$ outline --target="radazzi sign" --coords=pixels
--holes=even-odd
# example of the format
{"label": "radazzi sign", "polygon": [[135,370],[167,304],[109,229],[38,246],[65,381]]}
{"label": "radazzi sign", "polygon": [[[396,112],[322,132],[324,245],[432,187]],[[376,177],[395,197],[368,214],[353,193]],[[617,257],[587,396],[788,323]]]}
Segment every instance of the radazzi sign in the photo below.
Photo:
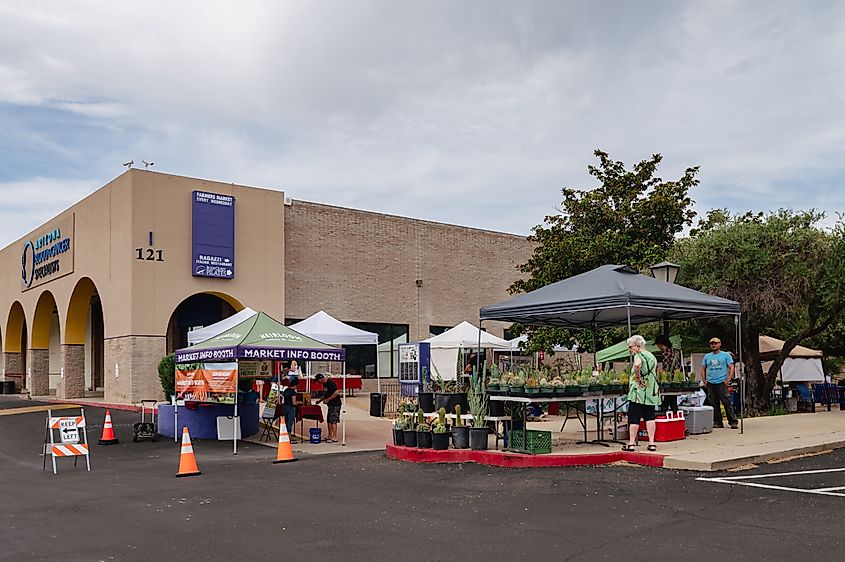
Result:
{"label": "radazzi sign", "polygon": [[74,227],[74,214],[63,219],[52,228],[43,231],[35,232],[37,237],[26,241],[23,247],[21,257],[21,274],[22,290],[26,290],[43,284],[70,273],[74,272],[74,247],[73,243]]}

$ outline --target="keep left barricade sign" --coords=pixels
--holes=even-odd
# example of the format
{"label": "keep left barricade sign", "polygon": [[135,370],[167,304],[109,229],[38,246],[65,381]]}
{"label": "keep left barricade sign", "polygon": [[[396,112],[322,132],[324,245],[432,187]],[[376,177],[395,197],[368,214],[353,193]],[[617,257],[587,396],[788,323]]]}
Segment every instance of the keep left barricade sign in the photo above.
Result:
{"label": "keep left barricade sign", "polygon": [[80,416],[66,416],[54,417],[50,409],[47,414],[45,440],[42,451],[43,459],[42,471],[46,469],[46,459],[49,454],[52,460],[53,473],[57,475],[57,458],[74,457],[74,466],[76,466],[80,456],[85,456],[87,470],[90,471],[90,454],[87,433],[87,426],[83,408],[80,408]]}

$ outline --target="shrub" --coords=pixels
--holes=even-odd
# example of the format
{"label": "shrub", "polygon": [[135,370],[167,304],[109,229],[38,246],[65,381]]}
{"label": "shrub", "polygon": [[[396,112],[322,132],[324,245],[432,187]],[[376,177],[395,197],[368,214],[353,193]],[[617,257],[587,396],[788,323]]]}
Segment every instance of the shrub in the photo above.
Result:
{"label": "shrub", "polygon": [[169,399],[175,392],[175,358],[174,354],[168,354],[161,359],[158,365],[158,373],[162,389],[166,398]]}

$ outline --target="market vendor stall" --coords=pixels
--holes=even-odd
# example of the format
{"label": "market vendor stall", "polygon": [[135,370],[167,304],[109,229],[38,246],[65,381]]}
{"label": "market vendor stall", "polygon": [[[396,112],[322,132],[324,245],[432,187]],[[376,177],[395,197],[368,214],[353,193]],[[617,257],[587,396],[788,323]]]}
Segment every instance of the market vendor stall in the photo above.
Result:
{"label": "market vendor stall", "polygon": [[[237,455],[238,391],[238,378],[241,362],[270,361],[345,361],[345,351],[298,333],[262,312],[259,312],[227,330],[194,346],[176,351],[176,383],[177,406],[180,399],[186,402],[209,402],[233,405],[233,452]],[[178,405],[174,410],[174,425],[178,436]],[[254,364],[250,364],[250,373],[262,372]]]}
{"label": "market vendor stall", "polygon": [[[734,316],[737,333],[737,342],[741,342],[741,324],[740,307],[738,303],[643,275],[629,266],[605,265],[579,275],[574,276],[500,303],[482,307],[479,312],[480,322],[494,320],[532,325],[594,330],[607,327],[627,326],[630,337],[633,326],[645,323],[668,320],[680,320],[705,317]],[[744,376],[740,368],[739,377],[742,386]],[[741,358],[741,347],[738,351]]]}

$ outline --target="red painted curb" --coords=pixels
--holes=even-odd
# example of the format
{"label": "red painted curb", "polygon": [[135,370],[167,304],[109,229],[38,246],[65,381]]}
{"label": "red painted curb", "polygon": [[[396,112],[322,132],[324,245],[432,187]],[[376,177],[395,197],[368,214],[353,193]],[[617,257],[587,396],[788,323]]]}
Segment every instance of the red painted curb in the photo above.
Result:
{"label": "red painted curb", "polygon": [[580,455],[530,455],[497,451],[476,451],[468,449],[437,451],[430,449],[423,449],[386,444],[386,454],[390,459],[422,463],[451,463],[474,462],[479,464],[511,468],[579,466],[608,464],[619,461],[624,461],[635,464],[663,468],[663,455],[620,451]]}

